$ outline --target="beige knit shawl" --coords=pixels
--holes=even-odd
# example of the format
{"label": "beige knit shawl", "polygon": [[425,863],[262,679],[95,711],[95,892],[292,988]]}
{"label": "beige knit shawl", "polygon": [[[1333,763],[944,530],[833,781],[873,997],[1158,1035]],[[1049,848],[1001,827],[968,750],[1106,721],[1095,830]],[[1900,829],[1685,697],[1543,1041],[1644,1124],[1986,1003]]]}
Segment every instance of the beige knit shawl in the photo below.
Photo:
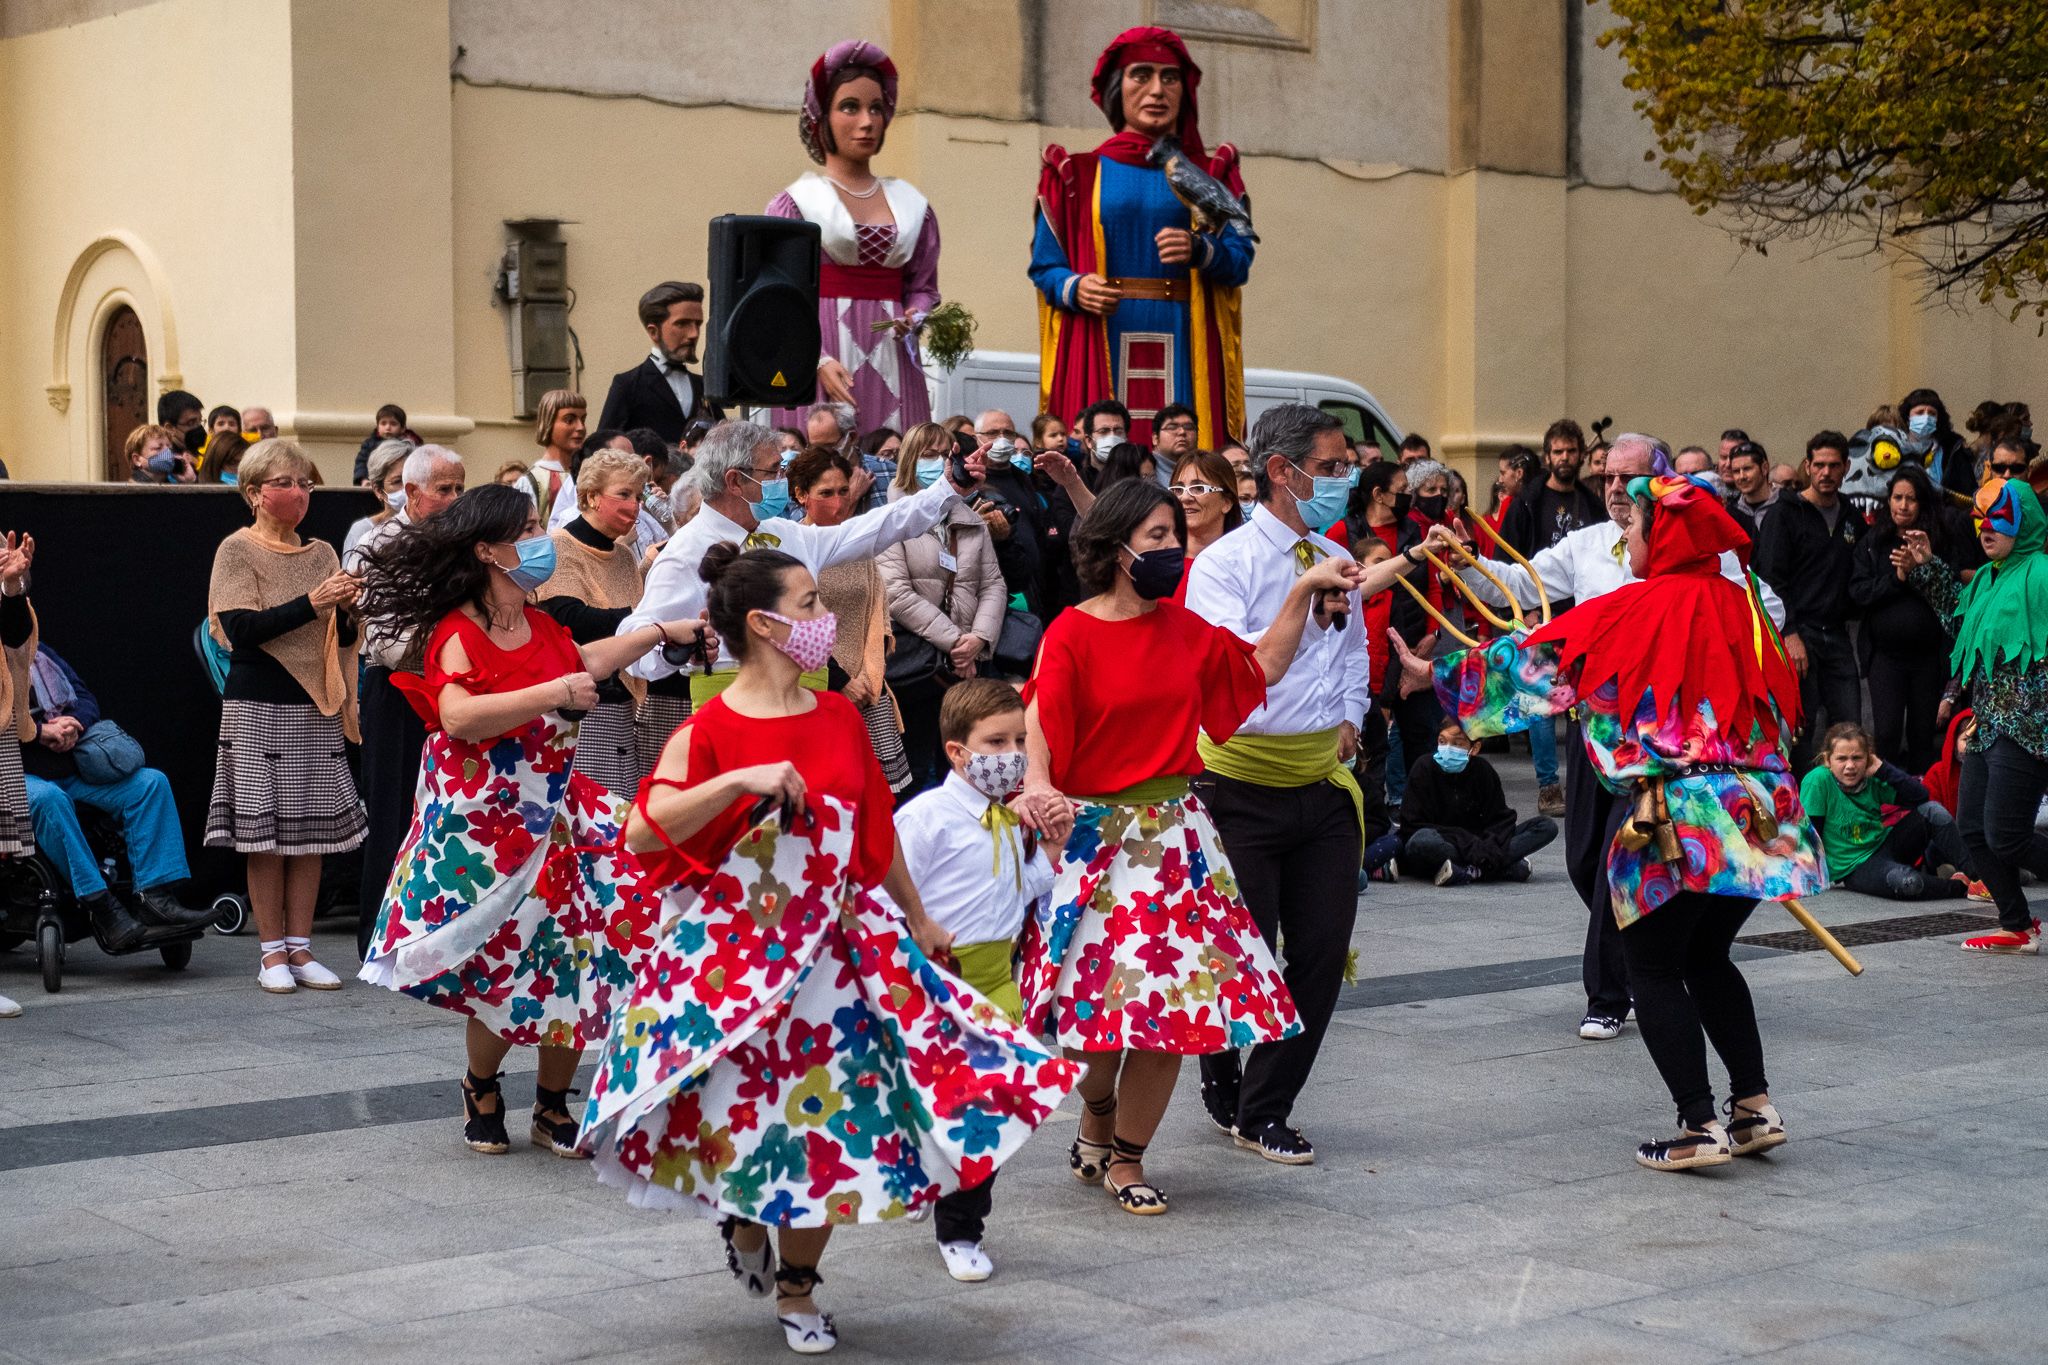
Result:
{"label": "beige knit shawl", "polygon": [[29,670],[38,648],[39,628],[31,605],[30,610],[31,624],[29,637],[21,647],[6,650],[5,668],[0,668],[0,724],[11,723],[19,742],[28,743],[35,741],[37,729],[28,705],[16,706],[16,699],[29,696]]}
{"label": "beige knit shawl", "polygon": [[[643,585],[634,539],[623,540],[612,550],[603,552],[581,542],[565,528],[550,533],[557,549],[556,568],[536,594],[536,601],[565,596],[597,609],[631,609],[638,605]],[[647,681],[622,670],[617,677],[638,706],[645,700]]]}
{"label": "beige knit shawl", "polygon": [[[297,548],[287,549],[257,537],[251,528],[243,528],[226,537],[217,552],[209,585],[208,630],[224,648],[229,644],[218,617],[224,611],[269,609],[309,593],[340,568],[334,549],[324,541],[305,537]],[[345,657],[339,643],[336,610],[329,606],[317,609],[316,620],[264,643],[260,648],[278,661],[305,691],[320,714],[340,717],[348,740],[361,743],[356,704],[356,661],[352,649]]]}

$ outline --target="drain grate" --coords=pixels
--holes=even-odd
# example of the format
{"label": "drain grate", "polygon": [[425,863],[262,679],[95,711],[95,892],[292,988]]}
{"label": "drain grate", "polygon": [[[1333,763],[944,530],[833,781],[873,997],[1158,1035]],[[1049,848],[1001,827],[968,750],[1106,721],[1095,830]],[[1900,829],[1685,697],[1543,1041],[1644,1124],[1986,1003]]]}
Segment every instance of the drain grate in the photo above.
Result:
{"label": "drain grate", "polygon": [[[1948,912],[1886,919],[1829,927],[1836,938],[1846,947],[1865,946],[1996,928],[1996,914]],[[1822,944],[1802,929],[1797,930],[1739,937],[1737,943],[1788,951],[1821,951]]]}

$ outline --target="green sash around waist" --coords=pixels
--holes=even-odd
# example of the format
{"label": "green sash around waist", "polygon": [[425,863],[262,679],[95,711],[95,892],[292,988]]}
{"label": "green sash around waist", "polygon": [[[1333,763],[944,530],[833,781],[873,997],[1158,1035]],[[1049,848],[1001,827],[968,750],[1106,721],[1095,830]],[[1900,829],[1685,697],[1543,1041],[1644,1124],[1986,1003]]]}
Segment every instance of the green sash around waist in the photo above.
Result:
{"label": "green sash around waist", "polygon": [[1340,762],[1337,728],[1322,731],[1287,735],[1238,734],[1224,744],[1215,744],[1206,734],[1198,736],[1198,751],[1209,772],[1247,783],[1274,788],[1307,786],[1328,780],[1349,795],[1356,815],[1362,847],[1364,840],[1364,797],[1353,773]]}
{"label": "green sash around waist", "polygon": [[[726,690],[737,677],[737,669],[707,673],[694,673],[689,675],[689,688],[693,711]],[[828,690],[828,669],[802,673],[799,680],[802,686],[816,693]]]}
{"label": "green sash around waist", "polygon": [[1103,805],[1132,806],[1155,806],[1179,800],[1186,796],[1189,788],[1189,779],[1182,774],[1149,779],[1117,792],[1100,795],[1076,795],[1074,800]]}

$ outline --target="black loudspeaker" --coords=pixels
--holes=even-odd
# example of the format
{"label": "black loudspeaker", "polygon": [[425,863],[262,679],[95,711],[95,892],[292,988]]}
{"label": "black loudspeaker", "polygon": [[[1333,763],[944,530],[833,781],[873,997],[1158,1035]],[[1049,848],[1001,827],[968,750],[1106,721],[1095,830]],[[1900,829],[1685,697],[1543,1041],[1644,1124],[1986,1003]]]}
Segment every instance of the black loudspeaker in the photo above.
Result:
{"label": "black loudspeaker", "polygon": [[705,355],[704,378],[708,395],[721,406],[756,405],[792,407],[813,401],[820,348],[819,314],[820,230],[814,223],[781,217],[726,215],[711,219],[709,234],[709,345]]}

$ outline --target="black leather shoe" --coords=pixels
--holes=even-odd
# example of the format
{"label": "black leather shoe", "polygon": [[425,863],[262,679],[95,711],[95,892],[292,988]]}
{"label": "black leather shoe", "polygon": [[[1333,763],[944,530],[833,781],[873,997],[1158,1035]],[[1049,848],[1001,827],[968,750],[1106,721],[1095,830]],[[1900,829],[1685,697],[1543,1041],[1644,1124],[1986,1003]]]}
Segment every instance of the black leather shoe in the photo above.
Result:
{"label": "black leather shoe", "polygon": [[96,935],[109,952],[120,952],[139,946],[148,936],[148,930],[131,916],[126,908],[107,890],[79,899],[78,905],[86,911]]}
{"label": "black leather shoe", "polygon": [[1237,1122],[1241,1088],[1239,1061],[1235,1049],[1204,1059],[1201,1098],[1206,1113],[1213,1126],[1226,1136],[1236,1137],[1238,1132]]}
{"label": "black leather shoe", "polygon": [[213,919],[212,910],[185,906],[168,893],[157,888],[136,893],[131,902],[135,918],[146,927],[186,929],[203,927]]}

